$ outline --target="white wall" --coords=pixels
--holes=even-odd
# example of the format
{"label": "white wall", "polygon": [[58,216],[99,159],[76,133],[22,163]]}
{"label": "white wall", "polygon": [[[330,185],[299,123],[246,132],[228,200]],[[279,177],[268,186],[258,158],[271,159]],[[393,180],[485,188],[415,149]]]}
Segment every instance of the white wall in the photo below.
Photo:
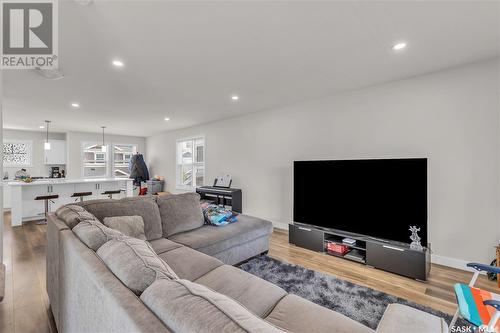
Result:
{"label": "white wall", "polygon": [[293,160],[314,159],[429,157],[429,238],[435,254],[433,261],[451,264],[450,258],[458,259],[455,263],[472,260],[487,263],[495,256],[493,247],[500,240],[499,191],[499,94],[500,90],[498,61],[491,61],[336,95],[328,98],[303,103],[275,110],[250,114],[192,128],[155,135],[147,139],[147,160],[152,173],[166,176],[168,190],[175,190],[175,139],[201,134],[206,136],[206,171],[208,183],[222,171],[233,174],[233,186],[243,188],[243,208],[245,213],[286,224],[292,220],[291,164]]}
{"label": "white wall", "polygon": [[[23,168],[32,176],[39,176],[48,177],[49,175],[50,167],[44,164],[44,143],[46,139],[46,133],[39,131],[25,131],[19,130],[3,129],[3,141],[14,140],[32,141],[33,144],[32,167],[4,167],[3,171],[9,173],[9,178],[13,180],[15,172]],[[49,133],[49,139],[65,140],[65,133]]]}
{"label": "white wall", "polygon": [[[82,159],[81,146],[82,142],[94,142],[98,143],[102,142],[102,133],[71,132],[66,133],[68,151],[67,162],[67,178],[82,178]],[[112,144],[132,144],[137,145],[139,152],[143,154],[146,159],[145,149],[145,138],[141,137],[114,135],[105,134],[105,143],[109,145]]]}

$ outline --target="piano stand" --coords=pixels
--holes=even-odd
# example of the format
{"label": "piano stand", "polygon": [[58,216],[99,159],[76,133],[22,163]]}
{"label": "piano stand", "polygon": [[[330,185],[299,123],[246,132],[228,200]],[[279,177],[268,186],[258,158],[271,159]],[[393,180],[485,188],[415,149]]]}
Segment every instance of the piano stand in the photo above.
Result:
{"label": "piano stand", "polygon": [[213,201],[215,204],[232,206],[231,207],[232,210],[239,213],[242,213],[242,193],[241,189],[231,188],[224,188],[209,186],[204,186],[196,188],[196,192],[200,195],[202,200],[206,200]]}

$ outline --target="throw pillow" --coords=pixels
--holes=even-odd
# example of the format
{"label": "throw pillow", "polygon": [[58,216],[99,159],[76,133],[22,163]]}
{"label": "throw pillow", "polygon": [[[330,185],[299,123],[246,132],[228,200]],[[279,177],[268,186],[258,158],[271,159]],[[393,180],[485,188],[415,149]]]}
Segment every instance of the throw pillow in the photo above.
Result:
{"label": "throw pillow", "polygon": [[144,229],[144,222],[142,217],[137,215],[133,216],[123,216],[107,217],[103,219],[103,224],[108,227],[119,231],[126,236],[137,238],[142,240],[146,240]]}
{"label": "throw pillow", "polygon": [[185,193],[183,194],[169,195],[157,197],[157,201],[160,213],[164,238],[175,234],[191,230],[201,227],[204,223],[204,219],[200,204],[200,196],[196,193]]}
{"label": "throw pillow", "polygon": [[[160,318],[166,326],[174,332],[194,333],[211,332],[272,333],[284,333],[284,331],[269,323],[251,312],[234,300],[222,294],[216,292],[202,285],[182,279],[174,280],[158,279],[148,288],[144,292],[140,297],[146,306]],[[195,315],[197,320],[192,320]]]}
{"label": "throw pillow", "polygon": [[117,237],[123,236],[121,232],[112,229],[107,227],[100,222],[96,218],[80,221],[73,229],[73,231],[81,241],[94,251],[96,251],[104,244],[110,240]]}
{"label": "throw pillow", "polygon": [[148,242],[134,238],[124,236],[110,240],[98,249],[97,254],[119,280],[138,296],[158,278],[176,279],[178,278],[174,271],[159,257],[156,254]]}
{"label": "throw pillow", "polygon": [[118,199],[111,199],[93,200],[85,201],[78,204],[102,221],[107,217],[124,216],[130,216],[137,215],[143,217],[144,229],[147,240],[154,240],[162,237],[162,226],[159,209],[154,196],[137,196]]}
{"label": "throw pillow", "polygon": [[[72,204],[68,204],[60,207],[56,210],[55,215],[67,225],[71,230],[80,222],[81,222],[88,212],[81,206]],[[92,215],[90,218],[94,217]]]}

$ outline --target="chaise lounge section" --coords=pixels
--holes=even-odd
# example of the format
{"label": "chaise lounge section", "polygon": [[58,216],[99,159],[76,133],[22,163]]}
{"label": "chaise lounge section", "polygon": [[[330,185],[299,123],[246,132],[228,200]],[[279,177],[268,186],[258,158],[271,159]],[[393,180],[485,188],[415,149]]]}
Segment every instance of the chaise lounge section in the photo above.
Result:
{"label": "chaise lounge section", "polygon": [[[375,332],[369,328],[340,314],[288,293],[277,286],[230,265],[266,251],[272,227],[270,222],[240,214],[238,222],[224,227],[212,227],[204,225],[196,193],[162,198],[130,198],[118,200],[96,200],[63,207],[48,218],[47,287],[52,310],[59,332],[209,332],[213,331],[244,332]],[[99,222],[109,217],[142,216],[146,241],[117,235]],[[176,277],[166,278],[160,274],[151,282],[143,281],[138,268],[131,265],[135,262],[148,262],[160,257]],[[145,244],[141,251],[135,250],[129,253],[142,253],[140,260],[123,259],[124,251],[109,251],[104,255],[105,250],[120,242],[134,244]],[[391,333],[392,314],[383,319],[385,327],[377,333]],[[128,280],[138,281],[146,286],[143,290],[131,289]],[[83,227],[74,228],[81,223],[86,223],[91,237],[82,236]],[[440,326],[435,332],[445,332],[442,319],[432,316]]]}
{"label": "chaise lounge section", "polygon": [[213,226],[204,224],[204,219],[199,204],[199,196],[196,192],[176,195],[169,195],[156,198],[146,198],[136,197],[117,200],[97,200],[84,202],[79,205],[102,221],[105,217],[139,215],[144,219],[146,239],[150,241],[156,241],[160,242],[164,239],[168,239],[219,259],[226,264],[234,265],[255,256],[268,251],[269,237],[272,232],[272,223],[268,221],[242,214],[238,216],[238,222],[222,227]]}

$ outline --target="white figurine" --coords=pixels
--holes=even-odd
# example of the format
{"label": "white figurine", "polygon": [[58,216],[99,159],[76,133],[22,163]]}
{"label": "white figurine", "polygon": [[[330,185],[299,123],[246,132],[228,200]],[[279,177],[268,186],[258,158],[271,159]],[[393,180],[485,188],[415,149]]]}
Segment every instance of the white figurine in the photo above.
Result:
{"label": "white figurine", "polygon": [[417,232],[421,230],[415,226],[410,226],[409,231],[413,232],[410,238],[412,241],[411,245],[410,243],[410,248],[416,250],[422,251],[423,249],[422,245],[421,244],[421,239],[418,235]]}

